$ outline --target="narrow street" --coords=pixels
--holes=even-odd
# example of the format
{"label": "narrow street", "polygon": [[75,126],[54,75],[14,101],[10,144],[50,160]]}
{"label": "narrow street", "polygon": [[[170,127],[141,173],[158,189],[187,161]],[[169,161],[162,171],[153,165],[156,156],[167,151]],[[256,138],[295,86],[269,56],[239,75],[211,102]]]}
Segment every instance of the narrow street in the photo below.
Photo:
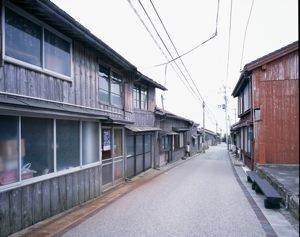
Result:
{"label": "narrow street", "polygon": [[124,237],[129,236],[203,236],[265,236],[265,233],[258,219],[245,196],[234,175],[225,145],[222,144],[214,147],[210,147],[205,154],[201,154],[196,156],[182,164],[166,172],[122,197],[105,208],[79,225],[65,233],[63,236],[120,236]]}

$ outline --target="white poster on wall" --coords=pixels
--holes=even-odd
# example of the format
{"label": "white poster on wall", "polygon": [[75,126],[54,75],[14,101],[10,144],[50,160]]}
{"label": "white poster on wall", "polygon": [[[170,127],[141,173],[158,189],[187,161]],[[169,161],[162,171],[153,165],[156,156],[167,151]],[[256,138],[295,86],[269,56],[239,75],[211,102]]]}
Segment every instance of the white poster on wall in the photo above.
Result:
{"label": "white poster on wall", "polygon": [[104,130],[103,133],[103,151],[111,150],[111,140],[110,131],[108,130]]}

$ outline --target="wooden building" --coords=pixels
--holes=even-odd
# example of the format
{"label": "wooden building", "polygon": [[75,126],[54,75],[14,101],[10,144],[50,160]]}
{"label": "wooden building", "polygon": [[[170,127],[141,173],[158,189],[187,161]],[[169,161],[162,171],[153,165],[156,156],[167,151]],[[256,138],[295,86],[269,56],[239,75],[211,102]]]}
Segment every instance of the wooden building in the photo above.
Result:
{"label": "wooden building", "polygon": [[[133,138],[137,145],[134,149],[136,168],[133,175],[154,166],[155,132],[160,129],[154,128],[155,88],[167,89],[138,72],[137,68],[99,39],[84,27],[50,1],[34,0],[23,1],[17,0],[0,1],[1,12],[0,49],[2,56],[0,60],[0,236],[6,236],[101,195],[103,191],[119,183],[132,174],[126,170],[131,168],[128,147],[129,140]],[[138,130],[140,126],[143,130],[142,134]],[[138,155],[138,149],[143,150]]]}
{"label": "wooden building", "polygon": [[164,110],[156,107],[155,114],[155,126],[161,129],[158,134],[158,148],[155,157],[159,157],[156,161],[156,166],[158,167],[166,164],[172,162],[179,160],[185,156],[186,146],[188,143],[190,146],[190,151],[191,155],[192,155],[201,151],[201,146],[199,140],[199,136],[197,133],[197,128],[199,124],[196,123],[191,120],[187,119]]}
{"label": "wooden building", "polygon": [[232,135],[238,149],[241,157],[249,168],[254,169],[256,164],[299,164],[299,67],[298,40],[280,49],[246,64],[234,89],[232,95],[238,98],[238,115],[240,119],[238,123],[234,124],[231,128]]}

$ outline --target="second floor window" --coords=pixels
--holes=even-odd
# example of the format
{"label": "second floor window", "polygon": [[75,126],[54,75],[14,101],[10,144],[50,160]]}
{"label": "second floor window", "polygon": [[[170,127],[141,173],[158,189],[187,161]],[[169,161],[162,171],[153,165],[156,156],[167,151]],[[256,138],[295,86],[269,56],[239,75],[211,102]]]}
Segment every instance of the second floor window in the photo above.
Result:
{"label": "second floor window", "polygon": [[100,102],[107,104],[112,104],[117,106],[120,107],[122,106],[122,83],[121,76],[114,72],[111,73],[109,68],[108,68],[101,65],[99,67],[99,96]]}
{"label": "second floor window", "polygon": [[45,71],[51,72],[70,78],[71,76],[71,43],[56,34],[55,34],[39,24],[37,24],[27,18],[20,15],[9,8],[5,7],[5,35],[4,39],[5,45],[5,58],[29,67],[33,67]]}
{"label": "second floor window", "polygon": [[135,86],[133,90],[133,100],[134,108],[139,109],[147,110],[148,108],[148,92],[146,88],[138,87],[140,86]]}

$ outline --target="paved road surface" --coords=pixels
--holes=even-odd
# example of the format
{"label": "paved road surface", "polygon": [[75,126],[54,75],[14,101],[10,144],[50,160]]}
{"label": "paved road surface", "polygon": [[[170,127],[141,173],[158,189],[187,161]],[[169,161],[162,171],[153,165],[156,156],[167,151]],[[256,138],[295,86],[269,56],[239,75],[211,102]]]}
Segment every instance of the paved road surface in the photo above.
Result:
{"label": "paved road surface", "polygon": [[170,170],[122,197],[105,208],[98,213],[76,227],[67,232],[62,236],[98,236],[143,237],[145,236],[166,237],[221,236],[240,237],[247,236],[265,236],[265,232],[248,202],[234,176],[230,163],[225,145],[219,145],[208,149],[205,154],[201,154]]}

